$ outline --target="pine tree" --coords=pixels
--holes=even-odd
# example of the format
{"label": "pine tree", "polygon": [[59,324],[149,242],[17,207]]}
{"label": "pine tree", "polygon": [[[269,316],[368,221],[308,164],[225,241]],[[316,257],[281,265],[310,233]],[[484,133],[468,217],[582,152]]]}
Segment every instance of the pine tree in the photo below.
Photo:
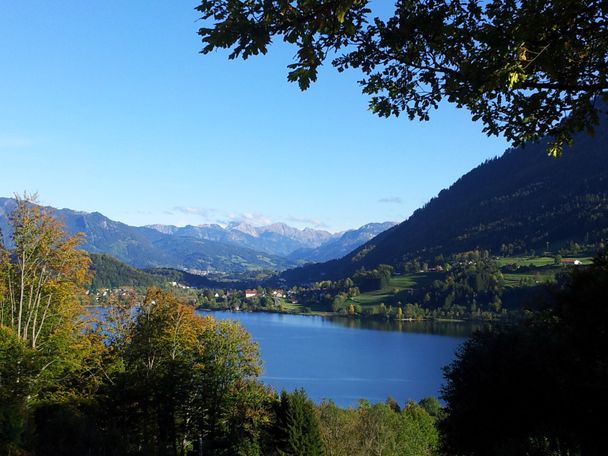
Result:
{"label": "pine tree", "polygon": [[282,412],[285,413],[284,420],[284,432],[285,440],[283,449],[279,449],[279,454],[286,456],[320,456],[324,454],[319,425],[319,421],[312,402],[307,396],[303,389],[298,389],[291,394],[283,393],[281,398]]}

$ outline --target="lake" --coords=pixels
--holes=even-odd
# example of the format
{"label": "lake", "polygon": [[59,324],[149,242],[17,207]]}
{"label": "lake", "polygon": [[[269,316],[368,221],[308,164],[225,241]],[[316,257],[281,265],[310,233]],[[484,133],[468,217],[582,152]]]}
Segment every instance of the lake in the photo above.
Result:
{"label": "lake", "polygon": [[472,327],[459,323],[417,322],[396,322],[389,323],[295,315],[266,313],[226,312],[217,311],[210,314],[219,319],[231,319],[239,321],[259,344],[264,370],[261,380],[279,391],[285,389],[291,391],[302,386],[316,403],[327,398],[342,406],[355,405],[360,398],[379,403],[390,396],[402,404],[408,400],[419,400],[428,396],[439,396],[443,381],[442,368],[453,360],[457,348],[471,332]]}

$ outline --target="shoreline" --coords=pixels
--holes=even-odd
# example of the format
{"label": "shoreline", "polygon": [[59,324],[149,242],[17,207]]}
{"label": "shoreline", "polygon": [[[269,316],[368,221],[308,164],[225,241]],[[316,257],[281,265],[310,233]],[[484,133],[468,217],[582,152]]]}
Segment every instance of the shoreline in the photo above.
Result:
{"label": "shoreline", "polygon": [[410,318],[403,318],[399,319],[374,316],[366,316],[358,314],[354,315],[343,314],[336,312],[321,311],[301,312],[296,312],[272,310],[267,309],[239,310],[220,308],[197,307],[196,310],[208,312],[229,312],[237,314],[242,313],[265,313],[283,315],[308,316],[312,317],[337,318],[346,320],[372,322],[393,323],[420,323],[425,322],[448,323],[462,324],[485,323],[491,323],[504,320],[504,318],[497,318],[494,320],[438,317]]}

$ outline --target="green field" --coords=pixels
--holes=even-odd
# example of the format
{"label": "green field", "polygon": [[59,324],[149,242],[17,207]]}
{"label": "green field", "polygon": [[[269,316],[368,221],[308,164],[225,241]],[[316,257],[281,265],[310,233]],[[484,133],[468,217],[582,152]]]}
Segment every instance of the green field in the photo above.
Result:
{"label": "green field", "polygon": [[552,270],[544,271],[541,273],[504,273],[503,275],[505,287],[512,288],[520,286],[522,280],[529,282],[527,283],[538,284],[545,283],[554,281],[556,269],[550,269]]}
{"label": "green field", "polygon": [[302,312],[304,308],[306,306],[300,303],[293,303],[289,301],[284,298],[279,298],[280,303],[286,311],[291,312]]}
{"label": "green field", "polygon": [[388,297],[392,296],[393,291],[400,291],[404,289],[413,288],[430,283],[439,273],[428,272],[426,273],[414,273],[401,275],[392,277],[389,283],[388,287],[370,292],[363,293],[346,301],[347,304],[353,303],[365,307],[369,307],[378,305],[386,301]]}
{"label": "green field", "polygon": [[[283,306],[284,310],[290,313],[306,314],[313,315],[327,316],[332,314],[332,312],[329,312],[319,306],[308,303],[302,302],[297,303],[293,303],[281,297],[279,300]],[[310,309],[310,313],[305,311],[306,307]]]}
{"label": "green field", "polygon": [[[517,257],[500,257],[496,259],[499,267],[510,265],[514,264],[518,266],[529,266],[542,267],[552,265],[555,263],[554,258],[546,256],[540,257],[519,256]],[[591,264],[593,258],[589,257],[563,257],[564,260],[569,259],[576,259],[582,262],[583,265],[587,264]]]}
{"label": "green field", "polygon": [[514,264],[518,266],[528,266],[532,265],[538,267],[540,267],[554,264],[554,258],[545,256],[541,257],[533,257],[523,256],[521,257],[501,257],[497,258],[497,262],[499,267],[501,267]]}
{"label": "green field", "polygon": [[[566,266],[562,264],[556,265],[553,257],[544,256],[542,257],[532,257],[525,256],[521,257],[501,257],[496,260],[500,267],[508,265],[516,265],[520,267],[527,267],[532,266],[539,269],[523,272],[512,271],[514,272],[503,273],[506,288],[511,288],[520,286],[523,280],[529,284],[540,284],[554,281],[556,274],[564,270]],[[592,263],[592,257],[564,257],[563,259],[579,260],[584,266]]]}

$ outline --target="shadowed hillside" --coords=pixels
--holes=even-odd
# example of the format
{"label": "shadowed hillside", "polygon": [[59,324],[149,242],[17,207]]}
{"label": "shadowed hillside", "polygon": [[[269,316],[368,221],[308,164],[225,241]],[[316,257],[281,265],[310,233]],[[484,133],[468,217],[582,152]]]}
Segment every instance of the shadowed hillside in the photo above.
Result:
{"label": "shadowed hillside", "polygon": [[556,249],[570,242],[593,243],[608,238],[608,141],[607,122],[605,117],[593,137],[582,135],[576,139],[574,146],[557,159],[547,156],[545,142],[505,152],[503,156],[487,161],[463,176],[451,186],[441,192],[404,222],[382,233],[342,259],[287,271],[281,276],[290,283],[340,278],[351,274],[360,267],[371,268],[383,263],[395,264],[404,258],[418,256],[431,259],[436,255],[460,252],[478,248],[497,253],[507,250],[510,255],[532,250]]}

